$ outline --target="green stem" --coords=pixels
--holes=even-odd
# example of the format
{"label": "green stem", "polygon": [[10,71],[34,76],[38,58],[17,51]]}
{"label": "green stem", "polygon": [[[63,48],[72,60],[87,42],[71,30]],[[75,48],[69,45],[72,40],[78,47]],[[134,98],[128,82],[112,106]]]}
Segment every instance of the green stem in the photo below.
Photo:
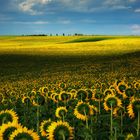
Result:
{"label": "green stem", "polygon": [[99,99],[99,115],[101,111],[101,101]]}
{"label": "green stem", "polygon": [[37,132],[39,135],[39,106],[37,106]]}
{"label": "green stem", "polygon": [[62,140],[66,140],[64,133],[64,132],[61,133],[62,137]]}
{"label": "green stem", "polygon": [[117,140],[117,130],[115,126],[115,139],[113,140]]}
{"label": "green stem", "polygon": [[64,123],[65,120],[65,115],[63,113],[62,117]]}
{"label": "green stem", "polygon": [[[86,128],[90,128],[88,126],[88,119],[86,117]],[[84,110],[84,115],[87,117],[85,109]]]}
{"label": "green stem", "polygon": [[139,132],[140,124],[140,110],[138,108],[138,114],[137,127],[137,136],[139,136]]}
{"label": "green stem", "polygon": [[110,139],[112,140],[113,138],[113,113],[112,102],[111,104],[111,110],[110,123]]}
{"label": "green stem", "polygon": [[121,110],[121,136],[123,132],[123,115]]}

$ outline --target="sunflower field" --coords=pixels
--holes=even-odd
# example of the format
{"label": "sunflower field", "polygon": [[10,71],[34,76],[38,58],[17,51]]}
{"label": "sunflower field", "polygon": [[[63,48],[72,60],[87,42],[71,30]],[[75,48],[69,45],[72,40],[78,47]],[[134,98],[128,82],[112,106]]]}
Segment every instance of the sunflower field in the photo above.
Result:
{"label": "sunflower field", "polygon": [[[42,49],[33,46],[35,50],[35,54],[30,50],[32,46],[29,49],[29,54],[27,54],[28,50],[28,45],[33,43],[32,42],[30,37],[28,42],[24,42],[25,37],[16,37],[8,37],[10,38],[1,37],[0,40],[4,40],[3,43],[6,48],[5,50],[1,46],[0,63],[0,140],[139,140],[140,138],[140,65],[139,38],[129,37],[98,37],[96,39],[92,37],[84,37],[68,37],[65,39],[58,37],[52,38],[51,43],[43,42],[43,45],[47,44],[46,50],[45,54],[41,55]],[[76,55],[58,55],[58,50],[51,55],[46,54],[47,50],[51,53],[56,42],[57,42],[56,46],[60,44],[60,50],[64,53],[70,52],[70,50],[64,50],[63,46],[71,44],[75,51],[79,51],[73,45],[84,47],[86,43],[89,45],[89,52],[82,48],[80,54]],[[98,50],[94,55],[89,54],[92,45],[103,47],[102,51]],[[113,51],[115,48],[111,50],[111,46],[113,45],[112,38],[115,44],[119,45],[117,56]],[[17,49],[9,49],[6,45],[6,41],[9,41],[11,47],[17,42]],[[19,46],[22,41],[23,43],[21,49],[21,51]],[[52,45],[51,51],[47,47]],[[41,50],[37,55],[37,50]],[[110,45],[108,48],[105,44]],[[100,51],[101,55],[97,55]]]}

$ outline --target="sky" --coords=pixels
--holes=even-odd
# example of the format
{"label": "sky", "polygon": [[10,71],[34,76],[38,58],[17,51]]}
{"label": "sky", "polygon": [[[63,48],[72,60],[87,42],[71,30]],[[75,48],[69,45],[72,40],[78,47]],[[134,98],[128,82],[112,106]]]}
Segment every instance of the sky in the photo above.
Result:
{"label": "sky", "polygon": [[23,35],[23,34],[27,35],[32,34],[53,34],[53,35],[57,34],[62,35],[64,32],[66,35],[71,34],[80,33],[78,34],[107,35],[140,35],[140,0],[0,0],[0,35]]}

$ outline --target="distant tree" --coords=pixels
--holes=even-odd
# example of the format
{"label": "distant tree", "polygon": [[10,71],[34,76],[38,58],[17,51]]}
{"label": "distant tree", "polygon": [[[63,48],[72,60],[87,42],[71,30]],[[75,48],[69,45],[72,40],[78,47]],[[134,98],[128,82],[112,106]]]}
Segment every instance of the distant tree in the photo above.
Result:
{"label": "distant tree", "polygon": [[58,36],[58,34],[55,35]]}
{"label": "distant tree", "polygon": [[76,36],[83,36],[83,34],[77,33],[73,34]]}
{"label": "distant tree", "polygon": [[63,35],[64,36],[65,36],[64,32]]}

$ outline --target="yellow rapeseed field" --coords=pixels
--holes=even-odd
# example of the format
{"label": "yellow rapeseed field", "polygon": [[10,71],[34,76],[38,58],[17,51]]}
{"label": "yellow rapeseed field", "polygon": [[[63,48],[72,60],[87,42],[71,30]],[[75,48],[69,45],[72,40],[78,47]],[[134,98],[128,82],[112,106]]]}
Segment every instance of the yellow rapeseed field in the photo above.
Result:
{"label": "yellow rapeseed field", "polygon": [[[43,37],[29,36],[16,36],[14,37],[0,37],[0,53],[28,54],[51,55],[82,55],[80,54],[87,55],[87,54],[94,55],[104,55],[119,54],[132,52],[139,51],[140,49],[140,38],[138,37],[132,37],[126,36],[128,37],[120,36],[70,36],[47,36]],[[100,38],[100,40],[96,40],[96,38]],[[81,39],[86,39],[84,40]]]}

